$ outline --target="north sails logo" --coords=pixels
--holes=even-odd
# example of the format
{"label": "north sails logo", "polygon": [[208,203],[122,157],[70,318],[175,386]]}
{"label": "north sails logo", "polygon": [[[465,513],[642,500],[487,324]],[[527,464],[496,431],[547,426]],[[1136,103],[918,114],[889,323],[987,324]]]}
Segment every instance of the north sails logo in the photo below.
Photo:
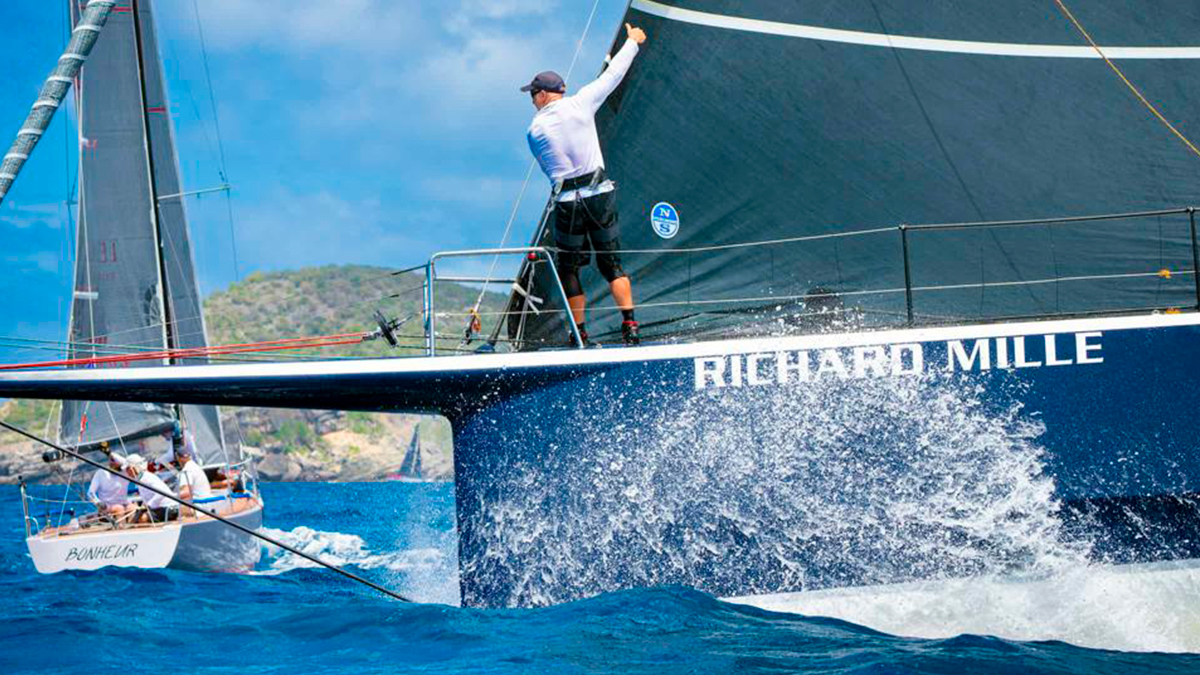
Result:
{"label": "north sails logo", "polygon": [[72,547],[66,557],[65,562],[77,561],[110,560],[135,557],[138,544],[130,544],[120,545],[114,544],[106,546],[82,547]]}
{"label": "north sails logo", "polygon": [[[853,379],[918,375],[927,372],[927,368],[941,368],[949,372],[987,371],[992,369],[1029,368],[1097,364],[1102,363],[1100,332],[1085,332],[1068,335],[1023,336],[970,340],[952,340],[945,343],[945,360],[930,364],[923,345],[918,343],[809,350],[792,350],[695,358],[694,363],[695,388],[699,390],[711,388],[793,384],[819,380],[824,378]],[[1031,357],[1033,343],[1040,343],[1040,358]]]}

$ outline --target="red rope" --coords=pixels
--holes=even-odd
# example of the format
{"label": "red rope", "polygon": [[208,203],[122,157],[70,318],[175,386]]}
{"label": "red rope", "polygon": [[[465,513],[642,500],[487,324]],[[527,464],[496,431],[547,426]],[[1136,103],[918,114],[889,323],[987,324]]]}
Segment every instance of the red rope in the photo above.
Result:
{"label": "red rope", "polygon": [[355,344],[362,342],[362,338],[369,334],[360,332],[311,337],[193,348],[165,350],[124,355],[72,359],[35,363],[0,365],[0,370],[9,370],[97,365],[153,360],[194,358],[230,354],[265,352]]}

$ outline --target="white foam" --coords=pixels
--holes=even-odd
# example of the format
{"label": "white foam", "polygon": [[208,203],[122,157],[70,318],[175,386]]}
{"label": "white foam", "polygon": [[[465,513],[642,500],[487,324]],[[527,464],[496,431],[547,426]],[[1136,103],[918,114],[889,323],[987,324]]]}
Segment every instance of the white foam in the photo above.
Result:
{"label": "white foam", "polygon": [[1084,647],[1131,651],[1200,652],[1200,561],[1139,565],[1075,567],[1037,578],[990,577],[732,598],[728,601],[774,611],[838,618],[896,635],[929,638],[944,638],[962,634],[991,635],[1012,640],[1058,640]]}
{"label": "white foam", "polygon": [[[408,574],[419,573],[427,570],[444,568],[446,556],[438,548],[426,548],[399,550],[382,553],[372,553],[362,538],[353,534],[319,531],[303,525],[290,531],[262,528],[263,533],[320,560],[340,567],[351,566],[366,570],[379,569]],[[302,568],[316,568],[320,565],[271,545],[264,545],[265,556],[269,563],[269,568],[254,573],[262,575],[275,575]]]}

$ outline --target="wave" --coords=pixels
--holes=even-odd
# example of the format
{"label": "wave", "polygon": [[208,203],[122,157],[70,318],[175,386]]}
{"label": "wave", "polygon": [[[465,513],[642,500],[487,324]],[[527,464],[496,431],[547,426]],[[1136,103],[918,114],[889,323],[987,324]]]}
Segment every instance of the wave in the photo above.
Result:
{"label": "wave", "polygon": [[[306,526],[300,526],[288,531],[262,527],[263,533],[302,552],[339,567],[351,567],[361,570],[376,570],[384,572],[385,580],[376,580],[420,602],[458,605],[458,575],[456,558],[442,549],[429,547],[373,552],[362,537],[352,534],[317,530]],[[262,563],[250,574],[262,576],[276,576],[297,570],[319,568],[317,564],[273,545],[264,544]]]}
{"label": "wave", "polygon": [[728,601],[774,611],[841,619],[895,635],[942,639],[964,634],[990,635],[1014,641],[1055,640],[1089,648],[1144,652],[1200,653],[1200,561],[1112,566],[1087,565],[1038,576],[998,576],[734,598]]}
{"label": "wave", "polygon": [[[445,557],[441,551],[435,548],[426,548],[375,553],[371,552],[362,538],[353,534],[320,531],[306,526],[299,526],[289,531],[261,528],[263,533],[302,552],[339,567],[353,566],[362,569],[384,569],[394,571],[407,572],[425,568],[436,568],[445,565]],[[261,575],[276,575],[303,568],[318,568],[317,564],[272,545],[264,543],[264,557],[269,567],[252,572]]]}

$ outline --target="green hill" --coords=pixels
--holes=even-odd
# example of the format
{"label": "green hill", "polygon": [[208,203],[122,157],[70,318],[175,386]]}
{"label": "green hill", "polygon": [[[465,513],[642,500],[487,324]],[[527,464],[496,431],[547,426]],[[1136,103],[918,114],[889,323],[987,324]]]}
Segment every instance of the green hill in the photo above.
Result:
{"label": "green hill", "polygon": [[[285,272],[255,273],[225,291],[215,293],[204,302],[210,344],[235,344],[292,338],[340,334],[375,330],[372,312],[378,308],[388,318],[409,319],[400,332],[404,338],[401,349],[392,349],[382,340],[305,352],[325,356],[393,356],[419,354],[424,344],[422,308],[423,276],[415,274],[395,276],[384,269],[364,266],[324,266]],[[479,291],[456,284],[442,283],[437,286],[437,309],[439,314],[463,314],[474,305]],[[438,335],[458,335],[466,325],[466,316],[440,316],[438,323]],[[498,293],[488,293],[484,308],[495,309],[504,299]]]}

